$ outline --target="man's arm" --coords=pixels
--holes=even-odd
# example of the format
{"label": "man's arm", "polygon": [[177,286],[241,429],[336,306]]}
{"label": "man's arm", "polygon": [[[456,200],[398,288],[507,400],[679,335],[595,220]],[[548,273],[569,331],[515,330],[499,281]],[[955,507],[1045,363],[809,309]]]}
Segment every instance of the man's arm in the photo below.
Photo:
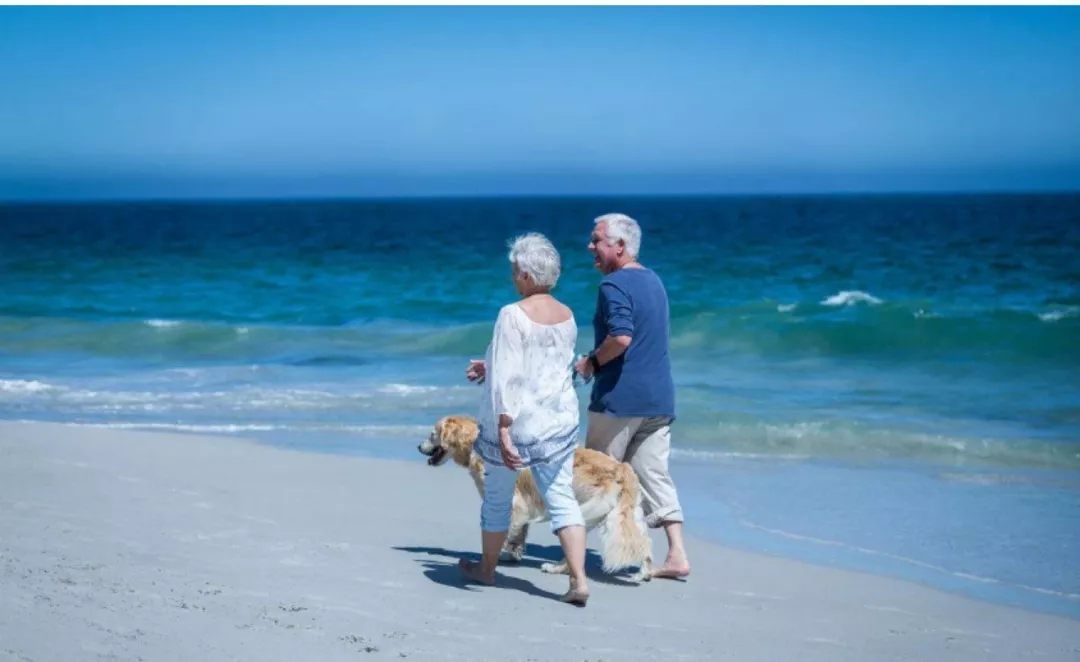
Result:
{"label": "man's arm", "polygon": [[598,348],[593,353],[597,362],[601,367],[622,355],[629,346],[632,340],[632,336],[628,335],[620,335],[616,336],[608,335]]}
{"label": "man's arm", "polygon": [[[625,292],[612,283],[603,281],[600,286],[599,301],[607,328],[607,335],[600,345],[590,353],[591,358],[584,359],[579,366],[579,372],[586,376],[593,374],[596,370],[616,359],[624,353],[632,342],[633,334],[632,304]],[[583,367],[587,364],[588,368]]]}

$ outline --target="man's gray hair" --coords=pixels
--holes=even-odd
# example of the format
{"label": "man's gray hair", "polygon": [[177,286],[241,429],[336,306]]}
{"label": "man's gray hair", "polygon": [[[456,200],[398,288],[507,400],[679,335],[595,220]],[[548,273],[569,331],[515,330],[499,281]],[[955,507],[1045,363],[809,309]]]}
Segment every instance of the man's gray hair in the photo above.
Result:
{"label": "man's gray hair", "polygon": [[519,270],[529,275],[532,280],[540,287],[550,289],[554,288],[561,274],[561,264],[560,255],[551,242],[543,235],[539,233],[527,233],[514,239],[510,245],[509,259],[511,263],[516,264]]}
{"label": "man's gray hair", "polygon": [[609,245],[614,245],[617,241],[621,240],[625,246],[627,254],[632,258],[638,258],[641,240],[641,229],[636,220],[624,214],[618,213],[609,213],[596,218],[594,222],[594,226],[602,222],[606,224],[606,233]]}

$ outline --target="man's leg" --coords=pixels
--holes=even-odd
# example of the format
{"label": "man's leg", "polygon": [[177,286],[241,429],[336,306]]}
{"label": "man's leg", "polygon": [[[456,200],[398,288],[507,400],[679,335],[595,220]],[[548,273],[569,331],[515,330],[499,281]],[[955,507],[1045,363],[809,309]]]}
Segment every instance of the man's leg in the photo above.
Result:
{"label": "man's leg", "polygon": [[625,461],[627,449],[639,426],[644,419],[617,417],[590,411],[588,415],[588,425],[586,435],[586,447],[606,454],[621,462]]}
{"label": "man's leg", "polygon": [[663,527],[667,536],[669,549],[664,564],[653,572],[653,577],[668,578],[679,578],[689,576],[690,570],[683,535],[683,513],[669,469],[670,443],[670,417],[654,417],[643,420],[627,448],[626,457],[637,475],[642,488],[643,504],[647,524],[653,528]]}

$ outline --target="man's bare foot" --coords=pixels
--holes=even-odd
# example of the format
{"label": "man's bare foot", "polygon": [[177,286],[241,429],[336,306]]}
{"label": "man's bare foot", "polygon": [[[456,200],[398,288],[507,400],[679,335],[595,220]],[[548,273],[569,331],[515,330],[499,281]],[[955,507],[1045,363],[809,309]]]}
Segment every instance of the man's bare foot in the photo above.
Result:
{"label": "man's bare foot", "polygon": [[582,588],[572,587],[567,593],[562,596],[561,601],[566,603],[573,604],[580,607],[585,607],[589,597],[589,591],[587,587],[583,589]]}
{"label": "man's bare foot", "polygon": [[662,566],[653,570],[651,576],[655,578],[678,579],[684,579],[690,575],[690,565],[685,559],[681,560],[677,560],[667,559]]}
{"label": "man's bare foot", "polygon": [[459,560],[459,570],[465,578],[478,583],[490,586],[494,585],[494,572],[489,576],[482,574],[479,564],[463,559]]}

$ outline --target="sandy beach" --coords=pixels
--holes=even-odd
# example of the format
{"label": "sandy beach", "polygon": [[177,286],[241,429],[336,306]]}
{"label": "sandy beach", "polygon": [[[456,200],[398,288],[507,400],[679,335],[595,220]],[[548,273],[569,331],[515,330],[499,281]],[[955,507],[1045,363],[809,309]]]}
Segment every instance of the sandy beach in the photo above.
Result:
{"label": "sandy beach", "polygon": [[526,562],[502,568],[501,588],[469,586],[459,580],[456,559],[479,552],[478,498],[465,472],[455,467],[429,468],[419,455],[414,463],[288,451],[241,439],[95,429],[55,424],[0,423],[0,660],[34,661],[119,660],[592,660],[1076,660],[1080,655],[1080,622],[976,601],[910,583],[741,552],[690,539],[694,573],[689,582],[656,581],[638,586],[601,574],[596,556],[589,555],[594,596],[585,610],[556,602],[566,579],[541,574],[538,564],[559,554],[555,539],[544,526],[534,528]]}

